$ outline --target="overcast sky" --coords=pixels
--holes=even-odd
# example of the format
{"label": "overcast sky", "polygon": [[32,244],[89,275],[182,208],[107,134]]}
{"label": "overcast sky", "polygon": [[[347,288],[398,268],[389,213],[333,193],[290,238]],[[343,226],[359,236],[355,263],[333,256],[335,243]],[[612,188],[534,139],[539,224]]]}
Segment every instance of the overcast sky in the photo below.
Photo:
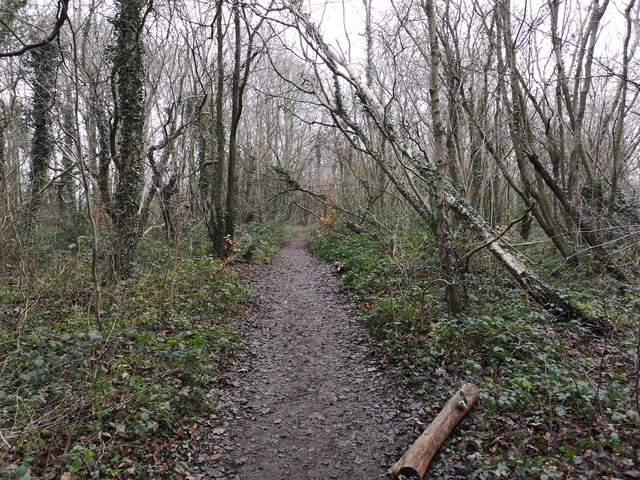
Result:
{"label": "overcast sky", "polygon": [[[323,33],[326,41],[335,46],[339,46],[346,55],[350,49],[352,62],[358,63],[364,56],[364,34],[365,14],[363,0],[305,0],[305,4]],[[611,0],[602,22],[598,48],[603,53],[613,53],[621,48],[622,40],[626,26],[624,21],[623,10],[630,0]],[[587,17],[591,0],[563,0],[562,5],[570,11],[565,18],[576,28]],[[529,18],[541,15],[548,19],[547,0],[512,0],[512,10],[517,13],[526,7]],[[373,0],[373,15],[374,23],[384,21],[385,14],[389,14],[390,0]],[[542,33],[548,30],[548,24],[539,25],[539,29]]]}
{"label": "overcast sky", "polygon": [[[365,13],[363,0],[309,0],[307,3],[314,19],[320,27],[324,35],[325,41],[341,49],[346,55],[351,48],[352,60],[357,60],[363,56],[364,48]],[[373,0],[374,10],[388,2],[380,0]]]}

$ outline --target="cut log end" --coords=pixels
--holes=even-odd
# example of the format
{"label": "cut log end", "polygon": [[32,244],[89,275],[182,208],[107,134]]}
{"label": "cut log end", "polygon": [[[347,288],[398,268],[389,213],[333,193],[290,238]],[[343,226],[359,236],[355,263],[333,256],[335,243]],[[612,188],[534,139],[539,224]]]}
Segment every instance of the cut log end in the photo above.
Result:
{"label": "cut log end", "polygon": [[479,395],[478,387],[470,383],[465,385],[452,396],[444,407],[423,433],[418,438],[397,463],[393,465],[389,471],[391,477],[397,479],[401,477],[409,479],[422,479],[426,472],[434,456],[456,426],[471,408]]}
{"label": "cut log end", "polygon": [[408,480],[420,479],[419,473],[413,468],[409,467],[403,467],[398,473],[399,478],[400,478]]}

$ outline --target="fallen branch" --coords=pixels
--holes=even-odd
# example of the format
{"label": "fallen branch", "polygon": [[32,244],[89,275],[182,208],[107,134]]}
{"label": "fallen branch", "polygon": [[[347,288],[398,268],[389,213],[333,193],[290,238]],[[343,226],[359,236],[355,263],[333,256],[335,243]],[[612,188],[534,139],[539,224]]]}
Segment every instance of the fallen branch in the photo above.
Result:
{"label": "fallen branch", "polygon": [[453,395],[437,416],[401,458],[398,462],[391,467],[389,474],[396,479],[401,475],[411,478],[423,478],[434,456],[456,426],[471,408],[480,393],[476,385],[468,383]]}

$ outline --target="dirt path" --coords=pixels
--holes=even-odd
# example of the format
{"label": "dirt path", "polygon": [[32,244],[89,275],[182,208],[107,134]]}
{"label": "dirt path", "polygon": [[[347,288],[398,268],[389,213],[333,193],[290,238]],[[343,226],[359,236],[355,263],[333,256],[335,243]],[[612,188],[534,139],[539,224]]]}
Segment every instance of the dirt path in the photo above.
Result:
{"label": "dirt path", "polygon": [[332,479],[369,480],[382,477],[410,440],[399,436],[405,421],[390,399],[394,397],[390,381],[376,368],[375,359],[370,352],[368,334],[358,323],[352,310],[340,295],[330,267],[314,257],[307,251],[305,234],[298,233],[279,253],[270,265],[250,269],[243,273],[257,293],[257,304],[247,319],[249,354],[238,373],[230,377],[230,385],[221,392],[222,412],[227,412],[223,427],[214,429],[207,454],[216,461],[205,468],[205,478],[278,480],[283,479]]}

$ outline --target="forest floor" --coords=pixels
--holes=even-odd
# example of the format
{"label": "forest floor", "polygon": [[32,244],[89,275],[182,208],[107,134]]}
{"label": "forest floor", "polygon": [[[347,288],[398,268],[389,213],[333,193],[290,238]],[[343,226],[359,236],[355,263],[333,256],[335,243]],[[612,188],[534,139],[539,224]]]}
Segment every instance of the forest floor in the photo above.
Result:
{"label": "forest floor", "polygon": [[260,479],[380,479],[414,439],[415,415],[421,404],[395,387],[390,370],[383,370],[365,328],[359,324],[354,307],[345,303],[330,266],[308,252],[306,235],[299,231],[268,265],[245,267],[241,274],[255,291],[255,303],[249,314],[241,320],[246,336],[246,348],[222,380],[219,392],[219,425],[202,430],[192,440],[199,444],[187,478]]}

